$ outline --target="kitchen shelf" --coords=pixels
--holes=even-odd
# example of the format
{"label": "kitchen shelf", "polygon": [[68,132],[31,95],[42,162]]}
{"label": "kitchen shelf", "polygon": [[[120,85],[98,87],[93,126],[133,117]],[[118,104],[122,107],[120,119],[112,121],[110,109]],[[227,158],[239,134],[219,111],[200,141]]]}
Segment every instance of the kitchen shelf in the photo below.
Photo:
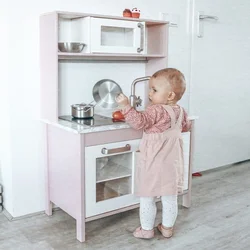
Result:
{"label": "kitchen shelf", "polygon": [[102,166],[104,167],[97,166],[96,181],[96,183],[99,183],[114,180],[122,178],[129,177],[133,174],[131,172],[132,170],[128,168],[127,168],[122,165],[116,163],[109,160],[106,165]]}
{"label": "kitchen shelf", "polygon": [[106,179],[102,179],[96,182],[97,183],[101,183],[110,181],[117,180],[124,178],[131,177],[132,175],[133,174],[128,174],[126,175],[119,176],[113,177],[111,177]]}
{"label": "kitchen shelf", "polygon": [[129,194],[131,193],[131,186],[132,188],[131,181],[131,177],[129,178],[125,178],[117,180],[113,180],[105,183],[105,186],[111,189],[112,190],[116,191],[119,195],[119,196]]}
{"label": "kitchen shelf", "polygon": [[99,53],[94,54],[86,53],[74,53],[58,52],[58,59],[61,60],[98,60],[102,59],[109,60],[146,60],[149,58],[162,58],[166,57],[166,55],[160,54],[130,54],[114,53],[106,54],[108,53],[103,54]]}
{"label": "kitchen shelf", "polygon": [[131,18],[119,16],[101,15],[97,14],[83,13],[63,12],[60,11],[59,13],[58,11],[56,12],[59,17],[60,18],[74,20],[72,19],[77,19],[87,17],[93,17],[105,19],[111,19],[122,20],[140,22],[145,22],[147,26],[161,25],[168,24],[170,23],[168,21],[160,20],[155,20],[139,18]]}
{"label": "kitchen shelf", "polygon": [[127,195],[131,194],[132,189],[130,188],[132,187],[131,182],[132,180],[130,176],[129,178],[125,178],[117,180],[114,180],[96,184],[96,202],[98,202],[115,198],[125,195]]}

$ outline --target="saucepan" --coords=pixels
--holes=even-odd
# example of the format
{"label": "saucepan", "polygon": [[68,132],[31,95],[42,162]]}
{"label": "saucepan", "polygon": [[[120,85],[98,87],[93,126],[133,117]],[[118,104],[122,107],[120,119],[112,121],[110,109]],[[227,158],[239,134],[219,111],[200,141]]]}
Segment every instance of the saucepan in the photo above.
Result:
{"label": "saucepan", "polygon": [[90,104],[80,103],[82,104],[75,104],[71,105],[71,115],[75,118],[81,119],[82,118],[92,118],[94,115],[94,105]]}
{"label": "saucepan", "polygon": [[[97,104],[105,108],[114,108],[118,107],[117,103],[116,103],[115,99],[118,94],[122,93],[122,89],[121,88],[115,81],[108,79],[102,79],[95,84],[92,91],[94,101],[88,104],[83,103],[79,104],[75,104],[71,105],[71,115],[75,118],[81,119],[82,118],[93,118],[94,114],[94,108]],[[92,104],[95,100],[96,104]]]}

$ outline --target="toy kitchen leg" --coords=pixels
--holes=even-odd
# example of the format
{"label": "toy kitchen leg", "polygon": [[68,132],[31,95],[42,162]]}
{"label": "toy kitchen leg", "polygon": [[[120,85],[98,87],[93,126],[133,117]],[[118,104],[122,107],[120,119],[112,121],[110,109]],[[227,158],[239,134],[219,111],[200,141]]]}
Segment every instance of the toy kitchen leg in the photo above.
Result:
{"label": "toy kitchen leg", "polygon": [[48,150],[48,140],[47,135],[48,125],[46,124],[44,124],[43,130],[43,134],[44,138],[45,138],[43,147],[45,163],[45,213],[49,216],[53,215],[52,214],[52,209],[53,205],[51,201],[50,200],[49,183],[49,167]]}
{"label": "toy kitchen leg", "polygon": [[76,228],[77,240],[81,241],[79,242],[84,242],[85,240],[85,217],[83,216],[78,216],[80,217],[76,219]]}

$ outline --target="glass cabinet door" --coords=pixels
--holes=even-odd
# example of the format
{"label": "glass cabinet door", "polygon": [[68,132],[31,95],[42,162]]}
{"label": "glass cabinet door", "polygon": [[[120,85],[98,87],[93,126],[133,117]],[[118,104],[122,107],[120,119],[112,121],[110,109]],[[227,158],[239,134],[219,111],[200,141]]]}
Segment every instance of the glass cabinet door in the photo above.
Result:
{"label": "glass cabinet door", "polygon": [[139,145],[139,140],[129,140],[131,141],[126,141],[102,145],[98,145],[85,148],[85,197],[86,217],[92,216],[121,208],[138,203],[138,198],[133,195],[134,185],[135,161],[135,153]]}
{"label": "glass cabinet door", "polygon": [[132,153],[124,153],[126,154],[121,154],[110,156],[98,158],[96,160],[96,202],[97,202],[117,197],[133,193],[132,192],[132,165],[133,157]]}

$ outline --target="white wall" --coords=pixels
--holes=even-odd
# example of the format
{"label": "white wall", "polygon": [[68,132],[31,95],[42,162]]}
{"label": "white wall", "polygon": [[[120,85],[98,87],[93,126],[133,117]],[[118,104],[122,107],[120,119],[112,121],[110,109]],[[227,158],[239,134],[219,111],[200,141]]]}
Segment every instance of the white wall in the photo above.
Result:
{"label": "white wall", "polygon": [[[175,13],[180,15],[179,28],[170,28],[169,66],[176,67],[183,71],[187,79],[189,79],[189,49],[188,30],[186,24],[188,0],[157,0],[153,1],[131,0],[127,0],[125,4],[115,0],[95,0],[87,1],[73,0],[69,1],[63,0],[59,1],[53,0],[36,1],[26,0],[20,1],[14,0],[10,0],[5,2],[1,9],[7,14],[3,17],[5,22],[8,22],[8,34],[7,38],[4,42],[9,45],[4,54],[1,54],[1,60],[8,69],[8,74],[2,82],[2,75],[1,80],[0,99],[5,111],[4,115],[1,119],[1,152],[2,176],[5,190],[4,197],[6,209],[15,217],[44,210],[44,174],[42,154],[42,132],[41,125],[39,121],[40,99],[39,72],[39,15],[45,12],[50,12],[56,10],[81,12],[105,14],[121,15],[124,8],[139,7],[141,10],[143,18],[159,19],[159,12]],[[187,107],[188,103],[188,92],[182,103]],[[10,9],[8,14],[6,8]]]}
{"label": "white wall", "polygon": [[[130,95],[130,85],[134,79],[140,77],[145,76],[145,62],[117,62],[112,61],[106,62],[99,62],[97,61],[93,62],[89,62],[67,63],[59,63],[59,80],[60,84],[59,99],[59,115],[71,115],[71,104],[82,103],[80,102],[89,103],[93,100],[92,90],[95,83],[102,79],[111,79],[119,84],[124,94],[128,96]],[[117,109],[108,109],[108,110],[97,105],[95,108],[95,112],[104,115],[112,115],[112,111],[114,111]],[[136,86],[136,93],[138,94],[145,100],[144,96],[145,92],[143,87],[145,83],[138,83]]]}
{"label": "white wall", "polygon": [[10,133],[11,129],[10,124],[10,116],[9,109],[10,105],[9,90],[9,56],[8,52],[9,40],[8,17],[7,6],[1,6],[0,11],[0,31],[3,35],[4,39],[0,39],[0,47],[3,48],[1,53],[0,68],[0,112],[1,116],[0,125],[0,182],[4,187],[4,195],[6,199],[4,199],[4,203],[11,213],[13,213],[12,193],[12,179],[11,156]]}

